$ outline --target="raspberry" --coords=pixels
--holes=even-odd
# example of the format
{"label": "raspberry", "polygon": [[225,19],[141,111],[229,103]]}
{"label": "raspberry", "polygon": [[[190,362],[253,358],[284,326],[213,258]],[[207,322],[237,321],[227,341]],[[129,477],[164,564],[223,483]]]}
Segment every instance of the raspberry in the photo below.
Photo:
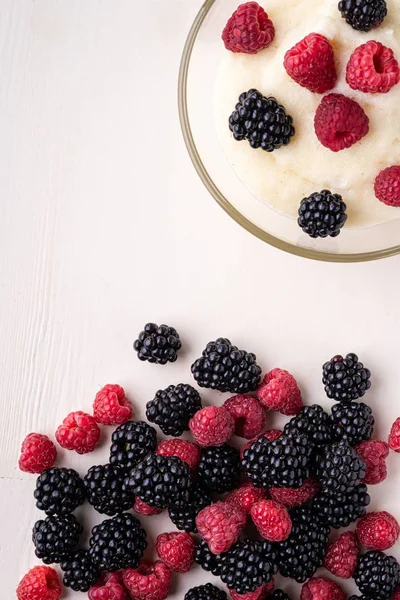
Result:
{"label": "raspberry", "polygon": [[199,533],[207,543],[212,553],[219,554],[228,550],[237,540],[246,523],[246,514],[235,505],[225,502],[217,502],[201,510],[197,516],[196,521],[196,525]]}
{"label": "raspberry", "polygon": [[97,422],[106,425],[118,425],[126,422],[132,418],[133,411],[130,401],[126,398],[124,389],[120,386],[116,384],[106,384],[96,395],[93,404],[93,415],[96,421]]}
{"label": "raspberry", "polygon": [[122,573],[118,571],[116,572],[104,572],[94,586],[90,587],[88,594],[89,600],[129,600],[128,594],[122,584]]}
{"label": "raspberry", "polygon": [[158,535],[156,543],[156,549],[159,557],[169,568],[178,573],[184,573],[190,570],[193,564],[194,560],[195,544],[190,534],[185,532],[174,532],[172,533],[165,533]]}
{"label": "raspberry", "polygon": [[240,457],[242,461],[243,459],[245,450],[249,448],[252,444],[255,441],[264,437],[270,441],[273,441],[279,437],[282,433],[282,431],[277,429],[270,429],[265,432],[259,436],[249,441],[244,445],[241,447],[240,452]]}
{"label": "raspberry", "polygon": [[284,67],[291,78],[297,83],[312,92],[319,93],[324,93],[334,87],[337,79],[333,49],[327,38],[317,33],[311,33],[286,52],[284,59]]}
{"label": "raspberry", "polygon": [[55,435],[57,441],[63,449],[74,450],[79,454],[84,454],[94,450],[99,441],[100,435],[100,430],[94,418],[90,415],[81,411],[77,411],[69,414],[58,428]]}
{"label": "raspberry", "polygon": [[292,529],[292,523],[289,514],[284,506],[272,500],[261,500],[252,506],[250,513],[251,517],[257,529],[262,537],[273,542],[280,542],[287,539]]}
{"label": "raspberry", "polygon": [[246,439],[252,439],[260,434],[263,430],[265,426],[266,416],[264,410],[256,399],[248,395],[240,394],[232,397],[225,401],[224,406],[231,414],[235,421],[235,434]]}
{"label": "raspberry", "polygon": [[328,579],[320,577],[311,578],[311,579],[303,585],[301,592],[300,600],[345,600],[346,597],[344,591],[334,582]]}
{"label": "raspberry", "polygon": [[359,104],[353,100],[341,94],[329,94],[323,98],[316,112],[314,120],[315,133],[322,145],[335,152],[348,148],[361,139],[369,132],[369,119]]}
{"label": "raspberry", "polygon": [[273,578],[270,582],[264,583],[253,592],[248,592],[244,594],[239,594],[234,590],[229,590],[232,600],[265,600],[271,594],[274,589],[274,582]]}
{"label": "raspberry", "polygon": [[378,440],[368,440],[362,442],[355,446],[355,450],[360,457],[366,463],[366,474],[362,481],[364,483],[368,485],[380,483],[386,479],[387,475],[387,469],[385,459],[389,453],[389,447],[385,442]]}
{"label": "raspberry", "polygon": [[17,588],[16,593],[18,600],[58,600],[62,594],[62,587],[56,571],[50,567],[40,566],[36,566],[29,571],[21,580]]}
{"label": "raspberry", "polygon": [[398,539],[400,534],[400,527],[396,519],[389,513],[385,511],[370,512],[357,523],[356,533],[359,541],[362,546],[369,550],[378,550],[383,551],[392,547]]}
{"label": "raspberry", "polygon": [[161,561],[150,562],[146,560],[142,560],[137,569],[128,568],[123,571],[123,582],[129,593],[136,600],[164,600],[168,595],[171,578],[171,572],[165,564]]}
{"label": "raspberry", "polygon": [[53,442],[45,435],[34,433],[29,433],[22,442],[20,457],[19,458],[19,467],[21,471],[32,473],[40,473],[44,470],[49,468],[54,464],[57,454],[56,448]]}
{"label": "raspberry", "polygon": [[226,408],[222,406],[210,406],[199,410],[192,418],[189,423],[189,427],[196,442],[202,447],[213,446],[220,446],[229,440],[233,433],[235,425],[234,419]]}
{"label": "raspberry", "polygon": [[227,49],[233,52],[238,52],[254,54],[267,47],[272,43],[275,35],[274,25],[263,8],[262,9],[257,2],[253,1],[242,4],[238,8],[232,15],[228,21],[222,33],[222,39]]}
{"label": "raspberry", "polygon": [[280,488],[272,487],[269,491],[272,499],[286,507],[291,508],[299,506],[314,497],[320,491],[320,483],[316,480],[311,478],[304,481],[303,485],[297,489],[285,487]]}
{"label": "raspberry", "polygon": [[264,488],[255,488],[250,481],[242,484],[239,488],[229,493],[225,499],[226,502],[233,504],[239,508],[247,514],[249,514],[251,509],[254,504],[266,498],[267,492]]}
{"label": "raspberry", "polygon": [[198,465],[200,460],[201,452],[200,448],[196,444],[180,439],[168,439],[159,443],[156,449],[156,454],[164,456],[175,456],[179,458],[188,465],[191,470],[195,469]]}
{"label": "raspberry", "polygon": [[369,41],[354,50],[350,57],[346,70],[346,81],[352,89],[368,93],[386,93],[400,81],[400,72],[398,63],[391,49],[376,41]]}
{"label": "raspberry", "polygon": [[374,186],[375,196],[382,202],[390,206],[399,207],[400,205],[400,166],[392,166],[382,170],[376,178]]}
{"label": "raspberry", "polygon": [[388,444],[390,448],[396,452],[400,452],[400,418],[397,418],[393,425],[392,425],[388,440]]}
{"label": "raspberry", "polygon": [[356,541],[356,535],[352,532],[344,532],[328,546],[325,556],[324,563],[324,567],[334,575],[337,577],[344,579],[348,579],[353,576],[357,563],[359,554]]}
{"label": "raspberry", "polygon": [[149,506],[148,504],[144,502],[138,497],[136,497],[135,500],[133,507],[133,510],[137,513],[144,516],[151,516],[159,514],[163,511],[161,509],[154,507]]}
{"label": "raspberry", "polygon": [[393,600],[400,600],[400,585],[395,591],[393,596],[392,599]]}
{"label": "raspberry", "polygon": [[257,391],[257,395],[260,403],[268,409],[278,411],[285,415],[296,415],[303,407],[302,399],[300,390],[294,377],[288,372],[277,367],[265,375],[261,386]]}

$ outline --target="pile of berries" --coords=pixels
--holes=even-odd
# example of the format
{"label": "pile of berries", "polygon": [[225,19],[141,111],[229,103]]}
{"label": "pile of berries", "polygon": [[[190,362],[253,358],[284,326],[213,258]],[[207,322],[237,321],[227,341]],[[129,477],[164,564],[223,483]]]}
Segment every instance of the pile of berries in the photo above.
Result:
{"label": "pile of berries", "polygon": [[[363,599],[389,600],[400,586],[400,566],[395,558],[384,553],[398,541],[400,528],[394,516],[385,511],[367,513],[369,498],[367,486],[380,483],[387,475],[385,460],[390,448],[400,452],[400,418],[393,426],[387,443],[373,438],[374,419],[371,409],[360,400],[370,388],[370,372],[355,355],[336,356],[322,366],[322,380],[327,396],[337,402],[329,415],[320,405],[304,406],[299,386],[293,376],[283,369],[274,369],[261,378],[255,355],[235,347],[224,337],[208,344],[201,358],[195,361],[191,371],[202,386],[237,393],[219,406],[202,407],[200,394],[188,384],[168,387],[148,403],[147,412],[162,431],[168,430],[178,436],[186,429],[192,433],[193,442],[175,438],[158,441],[156,429],[142,421],[132,421],[133,409],[120,385],[106,385],[94,398],[93,416],[82,412],[70,413],[55,433],[57,443],[80,454],[93,451],[100,437],[99,423],[117,426],[113,433],[109,464],[92,466],[82,479],[75,470],[53,465],[57,454],[55,444],[43,434],[28,434],[22,445],[19,465],[24,472],[39,473],[34,494],[37,507],[47,514],[33,526],[32,539],[37,557],[47,565],[60,564],[64,585],[74,590],[88,593],[90,600],[164,600],[168,595],[174,573],[187,573],[195,563],[222,580],[233,600],[290,599],[287,593],[273,584],[276,573],[302,584],[302,600],[345,600],[345,595],[339,584],[326,577],[314,577],[320,566],[338,578],[354,578]],[[56,571],[50,566],[36,566],[24,576],[17,588],[17,600],[59,600],[63,590]],[[177,530],[160,534],[154,544],[159,559],[153,562],[142,558],[147,545],[145,529],[131,511],[143,516],[155,515],[166,509]],[[82,543],[84,527],[72,512],[86,501],[107,517],[92,529],[86,548]],[[228,594],[211,583],[189,589],[184,600],[224,600]],[[266,409],[289,416],[283,431],[267,429]],[[329,541],[330,531],[356,523],[355,529]],[[231,443],[234,435],[246,439],[240,451]]]}

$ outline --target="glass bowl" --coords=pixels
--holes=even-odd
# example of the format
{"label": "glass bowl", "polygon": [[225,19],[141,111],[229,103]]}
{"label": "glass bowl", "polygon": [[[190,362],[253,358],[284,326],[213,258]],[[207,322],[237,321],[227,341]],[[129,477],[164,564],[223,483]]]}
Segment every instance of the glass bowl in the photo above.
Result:
{"label": "glass bowl", "polygon": [[213,95],[220,59],[225,50],[220,38],[222,30],[228,18],[238,6],[238,0],[206,0],[197,15],[189,33],[182,56],[179,75],[178,96],[180,121],[185,142],[192,161],[203,183],[222,208],[239,224],[250,232],[271,245],[296,255],[319,260],[337,262],[367,261],[394,255],[400,252],[400,218],[370,227],[360,228],[344,228],[338,237],[314,240],[302,232],[295,219],[279,213],[255,197],[238,177],[227,160],[218,140],[214,117]]}

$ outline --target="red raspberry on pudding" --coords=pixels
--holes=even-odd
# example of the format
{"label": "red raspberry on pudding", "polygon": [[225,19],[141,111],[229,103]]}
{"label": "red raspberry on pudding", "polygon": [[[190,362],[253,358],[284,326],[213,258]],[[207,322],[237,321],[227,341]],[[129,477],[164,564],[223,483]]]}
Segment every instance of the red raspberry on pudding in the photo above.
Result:
{"label": "red raspberry on pudding", "polygon": [[335,152],[348,148],[364,137],[369,132],[369,119],[360,105],[352,99],[340,94],[329,94],[323,98],[315,114],[314,123],[315,132],[322,145]]}
{"label": "red raspberry on pudding", "polygon": [[320,34],[315,33],[311,33],[286,52],[284,59],[284,66],[289,76],[297,83],[312,92],[317,93],[324,93],[330,90],[335,86],[337,78],[333,49],[328,39]]}
{"label": "red raspberry on pudding", "polygon": [[399,65],[391,49],[376,41],[369,41],[366,43],[356,48],[350,57],[346,70],[346,81],[352,89],[361,91],[367,93],[386,93],[399,83],[400,77],[400,72]]}
{"label": "red raspberry on pudding", "polygon": [[222,39],[225,45],[226,49],[236,53],[241,53],[254,54],[267,47],[271,44],[275,36],[275,30],[272,22],[263,8],[256,1],[252,1],[240,5],[230,18],[227,23],[222,33]]}
{"label": "red raspberry on pudding", "polygon": [[400,166],[392,166],[382,170],[376,178],[374,186],[375,195],[380,201],[389,206],[400,207]]}
{"label": "red raspberry on pudding", "polygon": [[19,458],[19,467],[21,471],[32,473],[40,473],[44,470],[50,468],[54,463],[57,455],[57,451],[54,444],[46,435],[35,433],[29,433],[22,442],[20,457]]}

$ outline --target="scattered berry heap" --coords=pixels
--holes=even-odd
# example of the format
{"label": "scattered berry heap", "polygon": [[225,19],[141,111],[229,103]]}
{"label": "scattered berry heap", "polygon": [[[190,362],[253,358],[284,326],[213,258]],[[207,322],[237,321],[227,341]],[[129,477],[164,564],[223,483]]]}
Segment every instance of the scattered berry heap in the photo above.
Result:
{"label": "scattered berry heap", "polygon": [[[93,408],[95,418],[79,411],[65,421],[73,424],[61,438],[69,438],[68,446],[79,452],[93,450],[93,422],[118,425],[113,433],[109,464],[91,466],[83,480],[75,470],[53,465],[58,450],[48,437],[30,433],[21,446],[20,469],[35,473],[42,467],[34,491],[37,507],[48,515],[34,524],[32,538],[36,556],[47,565],[60,564],[64,585],[75,591],[88,592],[89,600],[164,600],[169,594],[172,577],[189,572],[195,562],[225,583],[232,600],[291,600],[283,589],[274,589],[274,574],[302,583],[300,600],[346,600],[341,585],[315,573],[321,567],[339,579],[354,579],[363,600],[394,600],[400,591],[400,566],[395,558],[384,553],[400,539],[400,527],[395,517],[386,511],[366,512],[370,501],[367,485],[380,483],[387,477],[386,459],[390,448],[400,452],[400,419],[393,425],[388,443],[372,438],[374,419],[370,407],[359,401],[370,387],[370,372],[354,355],[336,356],[322,366],[322,380],[327,396],[336,401],[329,413],[317,404],[304,407],[298,383],[289,372],[275,368],[262,379],[255,355],[235,348],[227,339],[220,338],[208,344],[192,372],[200,384],[237,393],[222,406],[203,407],[199,393],[187,383],[169,387],[147,405],[148,416],[164,432],[177,436],[189,428],[194,440],[168,439],[157,442],[157,431],[146,422],[129,420],[133,409],[121,386],[107,385],[97,394]],[[56,571],[49,566],[36,566],[24,576],[17,588],[17,600],[59,600],[63,590]],[[145,529],[131,511],[147,517],[166,509],[178,531],[160,533],[154,545],[159,558],[153,562],[142,558],[148,542]],[[108,515],[91,531],[85,548],[83,526],[73,512],[87,500],[99,514]],[[227,600],[227,592],[211,583],[191,588],[183,598],[187,600]],[[265,408],[289,415],[283,430],[264,430],[268,420]],[[355,529],[329,541],[330,531],[355,523]],[[229,443],[235,434],[242,437],[256,436],[238,449]],[[250,480],[240,482],[243,474]]]}

